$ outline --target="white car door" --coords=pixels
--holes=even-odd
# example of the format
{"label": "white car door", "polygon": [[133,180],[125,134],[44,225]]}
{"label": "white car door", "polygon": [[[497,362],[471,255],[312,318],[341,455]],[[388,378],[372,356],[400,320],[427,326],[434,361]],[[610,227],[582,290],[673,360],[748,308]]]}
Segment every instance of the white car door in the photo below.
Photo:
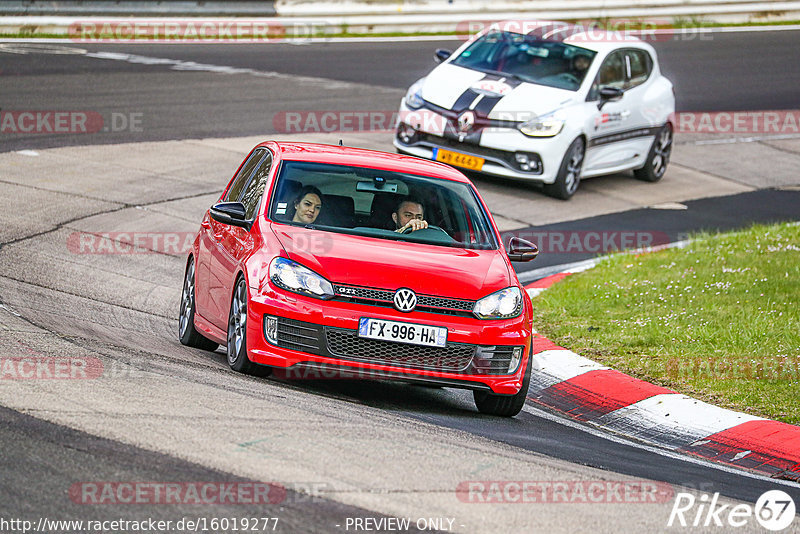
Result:
{"label": "white car door", "polygon": [[[624,50],[617,50],[607,56],[600,68],[588,96],[591,112],[586,116],[585,130],[587,137],[587,147],[583,171],[583,175],[587,177],[633,166],[641,157],[642,133],[641,129],[644,125],[641,110],[642,92],[629,88],[631,66],[630,59]],[[600,106],[599,90],[604,87],[610,87],[625,90],[624,96],[614,101],[606,101]]]}
{"label": "white car door", "polygon": [[661,129],[667,116],[674,110],[674,106],[669,99],[671,88],[668,90],[659,78],[658,74],[653,74],[654,60],[647,51],[642,49],[631,48],[625,50],[626,72],[625,98],[630,97],[635,104],[629,107],[630,113],[629,120],[631,128],[639,129],[629,132],[631,146],[640,154],[639,162],[643,162],[649,151],[655,136]]}

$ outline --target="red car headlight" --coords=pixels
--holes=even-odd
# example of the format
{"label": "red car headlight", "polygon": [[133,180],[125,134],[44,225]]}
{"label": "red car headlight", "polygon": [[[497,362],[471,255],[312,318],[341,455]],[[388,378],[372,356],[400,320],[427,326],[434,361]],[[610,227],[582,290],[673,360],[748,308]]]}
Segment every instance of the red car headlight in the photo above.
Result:
{"label": "red car headlight", "polygon": [[477,301],[473,308],[473,314],[480,319],[506,319],[519,316],[522,312],[523,304],[521,293],[518,287],[512,286],[491,294]]}
{"label": "red car headlight", "polygon": [[282,257],[277,257],[270,263],[269,270],[270,280],[277,286],[283,289],[308,296],[327,300],[335,296],[332,284],[322,276],[296,262]]}

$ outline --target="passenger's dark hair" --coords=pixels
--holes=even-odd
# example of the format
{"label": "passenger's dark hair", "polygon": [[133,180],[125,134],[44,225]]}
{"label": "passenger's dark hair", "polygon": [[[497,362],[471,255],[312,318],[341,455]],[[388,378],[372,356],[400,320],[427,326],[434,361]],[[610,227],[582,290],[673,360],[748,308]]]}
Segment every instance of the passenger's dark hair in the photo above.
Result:
{"label": "passenger's dark hair", "polygon": [[297,208],[296,207],[302,200],[307,194],[312,193],[318,196],[322,202],[322,198],[323,199],[321,191],[317,188],[313,186],[308,185],[300,189],[298,193],[295,197],[291,202],[286,213],[287,220],[291,221],[294,217]]}
{"label": "passenger's dark hair", "polygon": [[407,202],[412,203],[419,204],[422,208],[424,213],[425,209],[425,206],[422,200],[415,196],[411,195],[407,195],[400,198],[395,204],[394,208],[393,213],[397,213],[402,205]]}
{"label": "passenger's dark hair", "polygon": [[292,202],[292,207],[295,207],[307,194],[312,193],[318,196],[322,202],[323,196],[321,192],[318,188],[314,186],[309,185],[302,188],[298,193]]}

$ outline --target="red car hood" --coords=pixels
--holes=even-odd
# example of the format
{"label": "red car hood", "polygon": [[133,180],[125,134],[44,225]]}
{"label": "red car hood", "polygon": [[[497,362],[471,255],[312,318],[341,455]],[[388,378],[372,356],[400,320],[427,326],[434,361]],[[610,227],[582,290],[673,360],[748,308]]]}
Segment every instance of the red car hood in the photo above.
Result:
{"label": "red car hood", "polygon": [[511,281],[505,258],[500,250],[475,250],[397,241],[312,230],[301,227],[273,224],[272,229],[290,258],[313,270],[334,283],[394,290],[401,287],[407,287],[421,294],[475,300],[510,285]]}

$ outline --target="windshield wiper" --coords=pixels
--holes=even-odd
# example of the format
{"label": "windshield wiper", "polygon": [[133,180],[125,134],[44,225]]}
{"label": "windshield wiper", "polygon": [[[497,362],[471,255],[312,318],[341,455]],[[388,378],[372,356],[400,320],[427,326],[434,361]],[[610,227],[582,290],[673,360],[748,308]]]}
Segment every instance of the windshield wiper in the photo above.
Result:
{"label": "windshield wiper", "polygon": [[518,74],[515,73],[505,72],[495,70],[487,69],[488,72],[497,75],[515,79],[519,81],[527,81],[527,80]]}
{"label": "windshield wiper", "polygon": [[[480,68],[471,66],[467,68],[471,68],[488,74],[492,74],[503,77],[515,79],[515,80],[528,83],[533,83],[530,79],[524,77],[518,74],[509,72],[504,72],[486,68]],[[461,66],[466,66],[464,65],[458,65]]]}

